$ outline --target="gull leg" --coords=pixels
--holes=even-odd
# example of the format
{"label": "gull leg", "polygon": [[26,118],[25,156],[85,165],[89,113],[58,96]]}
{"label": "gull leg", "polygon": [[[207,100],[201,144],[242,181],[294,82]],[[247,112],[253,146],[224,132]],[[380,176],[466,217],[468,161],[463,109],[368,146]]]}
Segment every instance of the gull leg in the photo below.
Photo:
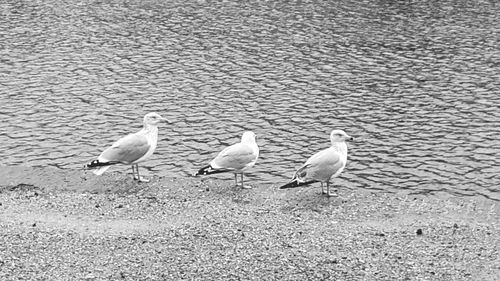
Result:
{"label": "gull leg", "polygon": [[139,182],[148,182],[151,180],[141,177],[139,173],[139,169],[138,164],[135,164],[137,172],[137,178]]}
{"label": "gull leg", "polygon": [[324,187],[324,185],[322,181],[321,184],[321,193],[324,194],[325,194]]}
{"label": "gull leg", "polygon": [[134,180],[137,180],[135,169],[135,165],[133,165],[135,164],[131,165],[133,177]]}
{"label": "gull leg", "polygon": [[238,186],[237,177],[237,173],[234,174],[235,180],[235,186],[237,187]]}
{"label": "gull leg", "polygon": [[244,189],[250,189],[253,187],[249,186],[245,186],[244,184],[244,180],[243,182],[244,175],[242,171],[241,176],[241,187]]}
{"label": "gull leg", "polygon": [[331,194],[330,191],[329,185],[329,181],[327,181],[327,196],[330,197],[336,197],[338,196],[337,193],[335,193]]}

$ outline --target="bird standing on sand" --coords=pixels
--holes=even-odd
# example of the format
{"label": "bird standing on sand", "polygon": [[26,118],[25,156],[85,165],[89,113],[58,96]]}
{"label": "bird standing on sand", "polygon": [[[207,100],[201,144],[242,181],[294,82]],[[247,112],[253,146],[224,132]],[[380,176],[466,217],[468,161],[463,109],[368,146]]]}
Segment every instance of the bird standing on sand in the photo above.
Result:
{"label": "bird standing on sand", "polygon": [[156,148],[158,137],[158,124],[162,121],[168,121],[158,114],[153,112],[145,115],[143,121],[144,127],[139,132],[125,136],[117,141],[110,147],[103,151],[97,159],[92,161],[85,166],[88,168],[96,168],[94,174],[99,175],[103,174],[111,165],[118,164],[122,164],[131,165],[134,179],[143,182],[147,182],[150,181],[140,176],[138,163],[142,162],[152,155]]}
{"label": "bird standing on sand", "polygon": [[232,172],[235,176],[235,185],[238,186],[237,175],[241,173],[241,188],[252,188],[244,185],[243,177],[245,171],[255,165],[259,155],[259,149],[255,139],[256,139],[256,135],[252,131],[247,131],[242,134],[241,142],[230,146],[221,151],[208,165],[200,169],[194,176],[212,174],[224,172]]}
{"label": "bird standing on sand", "polygon": [[336,194],[330,194],[330,179],[337,177],[342,172],[346,165],[347,159],[347,146],[345,141],[354,139],[341,130],[333,130],[330,135],[331,147],[330,147],[315,154],[308,159],[303,166],[298,169],[290,182],[280,187],[282,189],[292,188],[317,182],[321,182],[322,194],[325,194],[323,184],[326,183],[327,190],[326,193],[329,196],[336,196]]}

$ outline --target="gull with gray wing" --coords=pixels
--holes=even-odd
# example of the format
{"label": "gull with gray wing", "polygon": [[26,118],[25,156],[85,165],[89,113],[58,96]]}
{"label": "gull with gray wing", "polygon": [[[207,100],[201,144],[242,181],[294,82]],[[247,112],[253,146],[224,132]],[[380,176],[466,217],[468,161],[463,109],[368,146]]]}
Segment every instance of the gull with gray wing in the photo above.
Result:
{"label": "gull with gray wing", "polygon": [[136,133],[128,135],[118,140],[110,147],[103,151],[97,159],[92,161],[86,165],[87,168],[94,169],[94,174],[99,175],[103,174],[111,165],[118,164],[122,164],[131,165],[134,179],[143,182],[147,182],[148,180],[140,176],[138,163],[142,162],[151,156],[156,149],[158,138],[158,124],[162,121],[169,121],[154,112],[145,115],[143,121],[144,127]]}
{"label": "gull with gray wing", "polygon": [[336,194],[330,194],[330,183],[331,179],[337,177],[342,172],[346,165],[347,161],[347,145],[345,141],[354,139],[342,130],[333,130],[330,135],[331,147],[318,152],[309,158],[295,173],[291,181],[279,188],[282,189],[292,188],[317,182],[321,182],[322,194],[325,194],[323,183],[326,184],[326,194],[329,196],[336,196]]}
{"label": "gull with gray wing", "polygon": [[229,172],[234,173],[235,179],[235,185],[238,186],[237,174],[241,174],[241,188],[252,188],[244,185],[243,176],[244,178],[244,172],[255,165],[259,155],[259,149],[255,139],[256,139],[256,135],[252,131],[247,131],[242,134],[241,142],[231,145],[223,150],[206,166],[200,169],[194,176],[212,174],[224,172]]}

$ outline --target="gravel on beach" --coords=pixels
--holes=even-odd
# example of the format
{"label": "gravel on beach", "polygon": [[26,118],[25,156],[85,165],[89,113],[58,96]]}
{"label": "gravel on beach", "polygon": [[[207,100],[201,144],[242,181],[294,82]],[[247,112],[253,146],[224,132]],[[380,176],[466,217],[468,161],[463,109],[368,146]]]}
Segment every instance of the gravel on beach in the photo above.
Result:
{"label": "gravel on beach", "polygon": [[500,280],[500,202],[479,198],[467,198],[448,195],[412,195],[408,192],[392,193],[377,190],[340,188],[338,197],[327,198],[321,194],[318,186],[284,190],[255,183],[253,189],[239,189],[232,186],[232,175],[226,181],[210,178],[155,178],[149,183],[136,183],[127,175],[115,173],[97,177],[88,172],[47,168],[4,167],[0,173],[0,280]]}

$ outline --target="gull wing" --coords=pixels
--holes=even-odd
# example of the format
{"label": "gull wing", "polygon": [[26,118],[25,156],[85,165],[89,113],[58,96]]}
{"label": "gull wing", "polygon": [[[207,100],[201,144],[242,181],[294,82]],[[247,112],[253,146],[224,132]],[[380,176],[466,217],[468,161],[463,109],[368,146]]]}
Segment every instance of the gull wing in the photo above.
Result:
{"label": "gull wing", "polygon": [[229,169],[240,170],[255,162],[258,156],[256,155],[251,147],[245,144],[237,143],[222,150],[210,163],[211,166],[216,169]]}
{"label": "gull wing", "polygon": [[119,162],[127,164],[130,164],[139,159],[146,154],[151,147],[145,135],[139,134],[131,134],[122,138],[117,141],[110,147],[101,153],[98,160],[102,162]]}
{"label": "gull wing", "polygon": [[295,174],[294,178],[298,178],[300,181],[309,181],[314,180],[324,182],[328,181],[332,175],[333,175],[338,171],[343,168],[343,164],[341,160],[340,156],[337,151],[333,148],[328,148],[317,153],[310,157],[303,166],[299,168]]}

